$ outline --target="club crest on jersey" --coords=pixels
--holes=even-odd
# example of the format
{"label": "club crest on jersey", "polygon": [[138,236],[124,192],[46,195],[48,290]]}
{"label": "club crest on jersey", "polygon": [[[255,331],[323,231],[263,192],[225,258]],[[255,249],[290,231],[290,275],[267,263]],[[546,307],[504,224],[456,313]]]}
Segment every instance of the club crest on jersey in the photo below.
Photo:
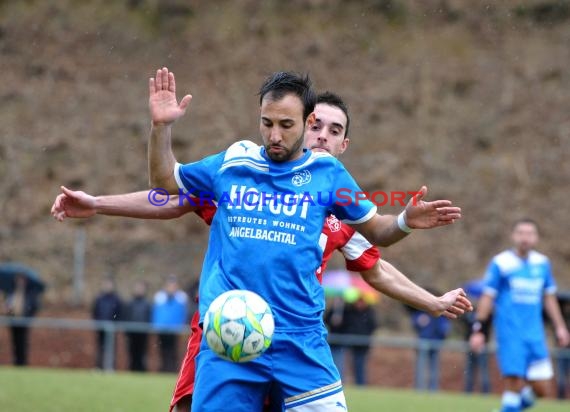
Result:
{"label": "club crest on jersey", "polygon": [[292,183],[293,185],[298,187],[306,184],[310,182],[311,180],[311,173],[307,170],[302,170],[304,171],[296,172],[292,178]]}
{"label": "club crest on jersey", "polygon": [[327,225],[331,231],[332,232],[337,232],[341,230],[341,223],[336,216],[332,215],[328,217],[327,216],[326,221]]}

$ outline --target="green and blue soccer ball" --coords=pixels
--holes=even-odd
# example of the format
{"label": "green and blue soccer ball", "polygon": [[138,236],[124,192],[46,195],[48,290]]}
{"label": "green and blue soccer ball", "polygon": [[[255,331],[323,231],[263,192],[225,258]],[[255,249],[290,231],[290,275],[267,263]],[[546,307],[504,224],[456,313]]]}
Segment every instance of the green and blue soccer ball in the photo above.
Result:
{"label": "green and blue soccer ball", "polygon": [[261,297],[253,292],[245,290],[232,290],[219,295],[210,305],[204,319],[203,328],[207,344],[212,351],[224,359],[234,362],[245,362],[255,359],[267,350],[271,343],[274,327],[274,318],[268,303]]}

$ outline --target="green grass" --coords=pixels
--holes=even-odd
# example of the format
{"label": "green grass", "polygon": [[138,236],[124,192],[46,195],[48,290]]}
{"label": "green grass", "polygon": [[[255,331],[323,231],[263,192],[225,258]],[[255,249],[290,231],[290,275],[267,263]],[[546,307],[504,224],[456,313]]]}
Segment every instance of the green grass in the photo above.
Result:
{"label": "green grass", "polygon": [[[31,369],[17,369],[9,367],[0,367],[0,403],[2,411],[40,410],[44,412],[79,411],[93,412],[148,411],[167,411],[176,375],[140,374],[119,373],[111,374],[80,370]],[[346,394],[351,412],[378,412],[382,411],[415,412],[490,412],[498,407],[499,397],[466,396],[461,394],[440,393],[432,394],[401,390],[371,388],[367,389],[347,388]],[[567,412],[570,408],[570,402],[540,401],[539,406],[532,411]]]}

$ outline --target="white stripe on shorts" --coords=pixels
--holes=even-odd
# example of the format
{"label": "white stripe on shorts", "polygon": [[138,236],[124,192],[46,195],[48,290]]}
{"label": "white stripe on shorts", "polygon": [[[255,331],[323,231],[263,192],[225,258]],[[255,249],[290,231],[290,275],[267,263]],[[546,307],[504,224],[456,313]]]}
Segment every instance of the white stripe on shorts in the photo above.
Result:
{"label": "white stripe on shorts", "polygon": [[346,403],[340,380],[332,384],[313,390],[285,399],[285,410],[289,412],[305,412],[336,411],[347,411]]}

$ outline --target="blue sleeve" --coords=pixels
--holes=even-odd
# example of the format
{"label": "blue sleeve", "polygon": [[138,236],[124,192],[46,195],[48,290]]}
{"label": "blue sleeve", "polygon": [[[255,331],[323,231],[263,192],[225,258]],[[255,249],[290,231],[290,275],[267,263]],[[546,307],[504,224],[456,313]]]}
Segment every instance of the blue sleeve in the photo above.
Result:
{"label": "blue sleeve", "polygon": [[373,217],[377,211],[376,205],[366,198],[366,194],[358,185],[353,178],[339,161],[336,161],[336,168],[334,176],[335,182],[335,189],[333,195],[334,202],[332,206],[332,213],[345,223],[352,224],[356,224],[365,222]]}
{"label": "blue sleeve", "polygon": [[557,287],[556,283],[553,276],[552,271],[551,265],[550,261],[547,261],[544,266],[545,276],[544,289],[544,293],[547,294],[552,294],[556,293]]}
{"label": "blue sleeve", "polygon": [[422,314],[422,312],[418,311],[414,311],[411,316],[412,326],[416,332],[417,333],[419,334],[421,331],[422,327],[420,326],[419,319]]}
{"label": "blue sleeve", "polygon": [[184,190],[188,193],[204,192],[213,193],[215,176],[221,168],[225,155],[225,151],[223,152],[209,156],[199,161],[182,165],[178,163],[175,168],[174,175],[179,188]]}
{"label": "blue sleeve", "polygon": [[500,269],[493,259],[489,265],[488,264],[487,270],[485,274],[484,281],[484,293],[491,294],[489,295],[495,296],[499,290],[500,286],[501,276]]}

